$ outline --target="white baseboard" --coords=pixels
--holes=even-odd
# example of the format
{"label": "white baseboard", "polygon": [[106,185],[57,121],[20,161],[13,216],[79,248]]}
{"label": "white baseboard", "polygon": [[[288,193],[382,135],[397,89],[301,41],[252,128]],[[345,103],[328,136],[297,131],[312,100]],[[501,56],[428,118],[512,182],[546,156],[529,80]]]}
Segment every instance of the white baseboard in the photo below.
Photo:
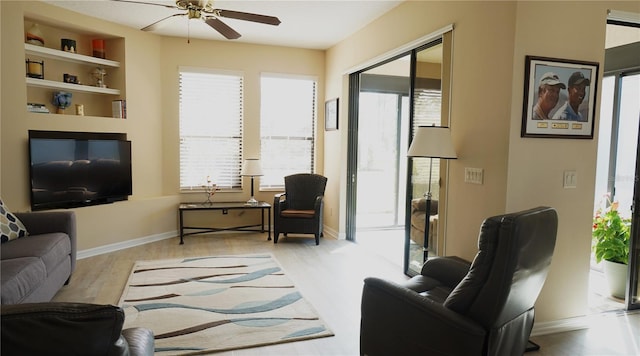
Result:
{"label": "white baseboard", "polygon": [[338,232],[334,229],[330,228],[325,225],[322,229],[323,231],[323,235],[334,239],[339,239]]}
{"label": "white baseboard", "polygon": [[589,324],[592,317],[586,316],[556,320],[547,322],[539,323],[534,323],[534,326],[532,330],[531,336],[538,336],[556,333],[585,329],[589,328]]}
{"label": "white baseboard", "polygon": [[117,243],[107,245],[80,251],[77,252],[77,259],[81,259],[121,250],[153,242],[171,238],[178,236],[178,231],[170,231],[162,233],[139,238]]}

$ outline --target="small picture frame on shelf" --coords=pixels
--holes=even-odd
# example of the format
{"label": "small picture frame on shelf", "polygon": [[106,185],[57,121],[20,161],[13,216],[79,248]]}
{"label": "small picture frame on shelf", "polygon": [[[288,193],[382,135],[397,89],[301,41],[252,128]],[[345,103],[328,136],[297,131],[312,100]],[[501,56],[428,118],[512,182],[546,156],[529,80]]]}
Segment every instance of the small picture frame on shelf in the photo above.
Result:
{"label": "small picture frame on shelf", "polygon": [[63,38],[62,40],[61,38],[61,50],[66,52],[75,53],[77,48],[76,45],[76,40]]}
{"label": "small picture frame on shelf", "polygon": [[63,81],[66,83],[74,84],[78,84],[78,79],[76,75],[73,75],[65,73],[63,75]]}

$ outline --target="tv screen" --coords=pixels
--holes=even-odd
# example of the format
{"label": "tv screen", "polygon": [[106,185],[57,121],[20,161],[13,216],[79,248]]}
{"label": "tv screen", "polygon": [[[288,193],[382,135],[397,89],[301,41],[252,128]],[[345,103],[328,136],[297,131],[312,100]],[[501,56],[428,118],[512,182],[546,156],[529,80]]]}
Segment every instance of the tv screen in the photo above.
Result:
{"label": "tv screen", "polygon": [[61,208],[69,208],[108,203],[127,199],[132,193],[131,152],[131,142],[126,140],[126,134],[47,131],[38,131],[30,130],[29,135],[31,210],[39,210]]}

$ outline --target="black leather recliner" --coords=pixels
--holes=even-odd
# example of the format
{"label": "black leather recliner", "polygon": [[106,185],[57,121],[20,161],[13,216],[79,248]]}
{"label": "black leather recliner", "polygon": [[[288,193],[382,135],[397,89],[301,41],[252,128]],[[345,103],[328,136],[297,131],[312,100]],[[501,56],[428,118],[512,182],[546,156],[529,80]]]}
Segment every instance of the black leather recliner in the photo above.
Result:
{"label": "black leather recliner", "polygon": [[428,260],[424,265],[420,274],[401,285],[374,278],[366,278],[362,296],[360,345],[362,355],[502,355],[507,356],[520,355],[524,353],[534,323],[534,304],[545,281],[555,245],[558,220],[556,210],[546,207],[540,207],[525,211],[488,218],[483,222],[479,237],[479,250],[471,264],[457,257],[441,257]]}
{"label": "black leather recliner", "polygon": [[154,352],[154,335],[150,329],[136,328],[122,329],[125,317],[122,308],[111,305],[48,302],[8,305],[3,305],[1,312],[1,352],[2,356],[18,355],[22,356],[31,355],[66,356],[70,355],[141,356],[152,356]]}

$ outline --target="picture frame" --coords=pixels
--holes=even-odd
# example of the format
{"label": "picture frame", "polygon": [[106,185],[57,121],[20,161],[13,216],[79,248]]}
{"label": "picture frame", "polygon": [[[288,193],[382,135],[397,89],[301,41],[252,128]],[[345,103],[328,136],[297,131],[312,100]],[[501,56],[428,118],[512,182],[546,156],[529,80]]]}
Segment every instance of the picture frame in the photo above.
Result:
{"label": "picture frame", "polygon": [[599,63],[593,62],[542,57],[526,55],[525,60],[524,91],[521,137],[592,139],[594,127],[596,98],[598,79]]}
{"label": "picture frame", "polygon": [[338,130],[338,124],[339,126],[338,117],[338,105],[339,99],[335,98],[329,100],[325,102],[325,131],[329,131]]}

